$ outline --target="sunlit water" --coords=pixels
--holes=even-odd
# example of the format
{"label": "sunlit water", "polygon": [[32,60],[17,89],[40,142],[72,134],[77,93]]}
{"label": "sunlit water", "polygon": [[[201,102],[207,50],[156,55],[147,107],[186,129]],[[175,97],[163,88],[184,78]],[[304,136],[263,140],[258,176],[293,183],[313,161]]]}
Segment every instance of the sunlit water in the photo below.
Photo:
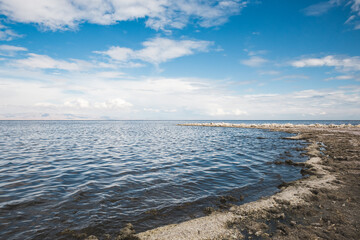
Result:
{"label": "sunlit water", "polygon": [[234,204],[241,204],[278,191],[277,186],[284,181],[291,181],[301,177],[300,168],[292,166],[268,164],[273,161],[290,159],[294,161],[304,161],[308,159],[295,149],[305,147],[305,142],[282,139],[291,134],[254,129],[194,127],[175,126],[179,121],[0,121],[0,239],[68,239],[72,235],[60,234],[67,229],[73,230],[77,233],[95,234],[100,237],[106,232],[114,236],[125,223],[132,222],[138,232],[170,223],[175,223],[204,215],[203,209],[208,206],[218,207],[220,195],[231,195],[238,199],[241,195],[245,196],[245,201],[235,201]]}

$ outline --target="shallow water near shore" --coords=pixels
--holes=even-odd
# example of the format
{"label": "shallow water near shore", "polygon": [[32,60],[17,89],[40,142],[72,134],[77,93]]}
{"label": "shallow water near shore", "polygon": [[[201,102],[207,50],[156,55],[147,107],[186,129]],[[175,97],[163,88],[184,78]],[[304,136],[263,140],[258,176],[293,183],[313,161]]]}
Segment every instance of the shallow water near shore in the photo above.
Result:
{"label": "shallow water near shore", "polygon": [[[219,196],[230,195],[234,197],[232,203],[239,204],[257,199],[262,196],[273,194],[282,181],[291,181],[301,177],[300,168],[292,166],[269,164],[274,161],[282,161],[289,159],[296,161],[304,161],[308,159],[298,149],[304,147],[305,142],[283,139],[291,134],[255,129],[213,128],[176,126],[180,121],[0,121],[1,138],[0,143],[0,236],[5,239],[69,239],[68,235],[60,233],[67,229],[80,233],[101,235],[105,233],[116,234],[125,223],[131,222],[138,232],[170,223],[176,223],[204,215],[203,210],[207,206],[219,207]],[[332,122],[336,124],[348,123],[355,124],[360,121]],[[244,196],[245,200],[240,202],[240,196]],[[241,121],[225,121],[237,123]]]}

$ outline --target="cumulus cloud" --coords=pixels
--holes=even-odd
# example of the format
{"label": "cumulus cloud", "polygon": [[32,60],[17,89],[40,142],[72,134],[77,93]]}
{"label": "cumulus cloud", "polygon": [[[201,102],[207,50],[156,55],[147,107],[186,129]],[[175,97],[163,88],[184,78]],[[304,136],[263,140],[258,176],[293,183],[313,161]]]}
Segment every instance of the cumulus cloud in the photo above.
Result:
{"label": "cumulus cloud", "polygon": [[139,50],[133,50],[133,49],[116,46],[114,46],[105,51],[97,51],[94,53],[102,54],[110,57],[111,59],[122,62],[129,62],[134,60],[138,60],[155,64],[159,64],[168,61],[172,59],[194,54],[196,52],[206,52],[213,43],[208,41],[190,40],[175,40],[164,38],[157,37],[149,40],[142,43],[143,48]]}
{"label": "cumulus cloud", "polygon": [[81,22],[86,22],[103,25],[114,24],[119,21],[127,21],[142,18],[146,18],[146,26],[159,30],[167,27],[176,28],[183,28],[189,21],[194,20],[200,25],[204,27],[216,26],[225,23],[229,16],[239,13],[240,10],[245,7],[247,1],[243,0],[212,0],[208,1],[196,0],[136,0],[132,1],[118,0],[38,0],[34,1],[12,0],[0,0],[0,13],[6,16],[13,21],[24,23],[34,23],[46,29],[57,30],[75,29]]}
{"label": "cumulus cloud", "polygon": [[338,70],[343,71],[360,71],[360,57],[356,56],[357,57],[345,57],[335,56],[329,55],[331,56],[326,56],[322,58],[305,58],[300,60],[294,61],[291,64],[292,66],[300,68],[307,67],[334,67]]}

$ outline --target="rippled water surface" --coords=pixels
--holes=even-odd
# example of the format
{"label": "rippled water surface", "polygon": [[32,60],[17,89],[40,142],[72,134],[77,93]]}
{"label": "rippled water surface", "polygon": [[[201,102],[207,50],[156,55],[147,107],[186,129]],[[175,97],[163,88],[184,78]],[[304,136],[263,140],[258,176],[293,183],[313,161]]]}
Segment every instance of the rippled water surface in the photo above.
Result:
{"label": "rippled water surface", "polygon": [[276,160],[292,159],[294,161],[305,161],[307,157],[301,157],[301,152],[294,149],[304,146],[305,142],[282,139],[291,134],[252,129],[191,127],[175,126],[180,122],[166,121],[0,121],[0,239],[69,239],[73,233],[95,234],[100,237],[107,232],[114,236],[125,223],[132,222],[138,232],[165,224],[179,222],[203,215],[203,208],[209,206],[218,207],[219,196],[231,195],[238,199],[242,195],[246,197],[244,202],[234,201],[235,205],[256,199],[262,196],[274,193],[281,182],[300,178],[299,168],[291,166],[267,164]]}

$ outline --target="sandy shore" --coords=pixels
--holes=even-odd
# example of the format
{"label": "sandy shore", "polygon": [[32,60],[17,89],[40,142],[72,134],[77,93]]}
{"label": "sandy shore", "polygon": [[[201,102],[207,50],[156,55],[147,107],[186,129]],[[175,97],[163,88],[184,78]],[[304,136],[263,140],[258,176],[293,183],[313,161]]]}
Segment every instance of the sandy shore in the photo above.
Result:
{"label": "sandy shore", "polygon": [[306,163],[294,163],[288,160],[277,164],[301,165],[304,178],[290,183],[284,183],[278,188],[282,189],[275,195],[242,205],[231,207],[229,211],[212,213],[211,215],[177,224],[168,225],[144,232],[135,235],[131,225],[121,230],[122,232],[116,239],[170,240],[191,239],[360,239],[360,125],[355,126],[349,125],[324,125],[316,124],[312,125],[272,124],[255,125],[218,123],[198,124],[181,124],[187,126],[230,127],[268,129],[272,131],[281,131],[298,134],[289,139],[303,139],[308,141],[307,153],[310,158]]}

